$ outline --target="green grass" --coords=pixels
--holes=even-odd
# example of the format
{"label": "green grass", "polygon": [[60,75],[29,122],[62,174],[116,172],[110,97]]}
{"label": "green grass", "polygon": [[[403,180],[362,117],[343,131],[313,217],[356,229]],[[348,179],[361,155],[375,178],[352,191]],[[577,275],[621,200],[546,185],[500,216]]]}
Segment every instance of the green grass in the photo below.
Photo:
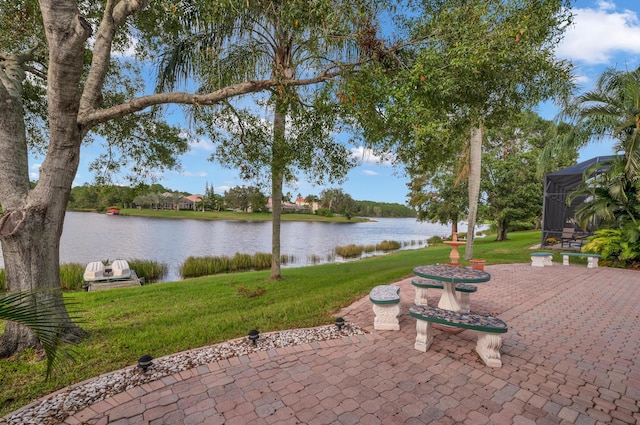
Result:
{"label": "green grass", "polygon": [[[367,294],[373,286],[389,283],[412,275],[412,269],[419,265],[448,262],[450,249],[445,244],[414,250],[407,250],[351,262],[282,269],[283,281],[269,282],[269,271],[228,274],[105,291],[66,293],[65,298],[90,336],[74,347],[76,362],[56,373],[50,381],[45,380],[45,362],[37,361],[37,354],[31,351],[15,358],[0,360],[2,383],[0,387],[0,417],[36,399],[68,385],[134,364],[142,354],[149,353],[155,357],[217,343],[246,335],[249,329],[256,328],[262,332],[313,326],[331,323],[336,312]],[[476,240],[474,258],[485,259],[488,265],[499,263],[530,262],[528,247],[539,242],[540,232],[509,233],[510,241],[492,242],[492,237]],[[459,251],[464,256],[464,246]],[[0,332],[4,324],[0,321]]]}
{"label": "green grass", "polygon": [[[271,221],[272,217],[271,213],[249,213],[230,211],[203,211],[181,210],[182,211],[168,210],[138,209],[120,209],[120,215],[166,218],[186,218],[208,220],[229,220],[252,221]],[[302,214],[289,213],[281,215],[281,221],[309,221],[349,223],[354,223],[367,221],[369,219],[354,217],[350,220],[343,216],[337,216],[329,217],[312,214]]]}

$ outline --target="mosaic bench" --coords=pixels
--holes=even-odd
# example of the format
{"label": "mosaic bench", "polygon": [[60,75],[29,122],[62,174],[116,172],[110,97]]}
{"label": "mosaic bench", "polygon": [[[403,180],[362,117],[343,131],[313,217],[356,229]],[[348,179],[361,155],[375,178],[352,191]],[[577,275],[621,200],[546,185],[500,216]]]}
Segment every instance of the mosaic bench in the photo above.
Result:
{"label": "mosaic bench", "polygon": [[569,265],[569,257],[587,257],[587,268],[598,268],[598,263],[600,256],[597,254],[585,253],[565,252],[561,252],[563,259],[563,265]]}
{"label": "mosaic bench", "polygon": [[400,297],[399,292],[401,287],[392,285],[380,285],[373,288],[370,293],[369,297],[373,305],[373,310],[375,314],[374,325],[374,329],[379,330],[400,330],[398,317]]}
{"label": "mosaic bench", "polygon": [[[436,289],[443,289],[444,283],[436,280],[421,278],[417,278],[410,281],[415,288],[415,293],[414,304],[428,306],[427,290],[431,288]],[[477,287],[475,285],[460,283],[456,283],[455,288],[456,292],[460,292],[460,304],[461,312],[466,313],[470,313],[470,294],[477,291]]]}
{"label": "mosaic bench", "polygon": [[489,315],[462,313],[458,313],[433,307],[415,305],[408,310],[411,316],[417,319],[416,324],[417,335],[414,348],[420,351],[426,352],[431,344],[434,336],[432,323],[477,331],[478,335],[476,351],[487,366],[494,367],[501,367],[500,349],[502,342],[501,334],[508,331],[508,325],[500,319]]}
{"label": "mosaic bench", "polygon": [[552,266],[552,253],[548,252],[534,252],[530,254],[531,262],[531,267],[537,267]]}

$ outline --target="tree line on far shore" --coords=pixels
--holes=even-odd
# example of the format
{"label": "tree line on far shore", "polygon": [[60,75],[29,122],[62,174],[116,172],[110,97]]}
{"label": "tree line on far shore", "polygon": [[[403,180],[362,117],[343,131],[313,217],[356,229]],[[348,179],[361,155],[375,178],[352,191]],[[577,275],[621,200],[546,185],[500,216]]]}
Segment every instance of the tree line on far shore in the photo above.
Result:
{"label": "tree line on far shore", "polygon": [[[134,187],[111,185],[94,185],[87,183],[72,188],[68,208],[74,210],[106,211],[109,207],[130,208],[175,209],[180,205],[186,205],[180,201],[193,194],[187,192],[175,191],[160,184],[141,184]],[[306,196],[284,193],[285,206],[295,203],[298,198],[304,198],[306,205],[295,208],[285,208],[283,212],[314,213],[325,215],[337,214],[348,216],[408,218],[416,217],[416,210],[401,204],[355,200],[341,189],[324,189],[319,196],[310,194]],[[252,186],[237,186],[225,191],[223,195],[215,193],[214,188],[207,184],[201,199],[188,209],[216,211],[231,210],[250,212],[267,212],[269,198],[259,188]]]}

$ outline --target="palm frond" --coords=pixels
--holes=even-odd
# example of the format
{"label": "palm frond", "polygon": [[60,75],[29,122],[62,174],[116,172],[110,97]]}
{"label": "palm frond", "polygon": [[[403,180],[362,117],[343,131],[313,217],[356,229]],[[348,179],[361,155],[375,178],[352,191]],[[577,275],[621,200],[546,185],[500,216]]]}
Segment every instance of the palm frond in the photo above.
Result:
{"label": "palm frond", "polygon": [[65,342],[70,342],[64,340],[63,335],[64,326],[54,309],[55,303],[39,300],[33,292],[15,292],[13,293],[0,293],[0,319],[16,322],[29,328],[38,338],[47,356],[47,377],[49,377],[54,367],[59,362],[59,354],[64,354],[66,357],[73,358],[69,350],[60,351],[61,345]]}

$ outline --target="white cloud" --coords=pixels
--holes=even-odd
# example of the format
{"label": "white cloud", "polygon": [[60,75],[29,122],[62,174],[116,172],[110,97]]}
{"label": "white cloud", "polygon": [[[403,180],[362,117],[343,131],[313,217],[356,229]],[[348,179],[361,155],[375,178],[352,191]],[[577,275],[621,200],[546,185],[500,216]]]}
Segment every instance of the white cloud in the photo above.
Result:
{"label": "white cloud", "polygon": [[390,159],[387,157],[382,157],[375,154],[371,149],[360,146],[351,149],[351,153],[354,158],[362,164],[371,165],[392,165]]}
{"label": "white cloud", "polygon": [[179,174],[186,177],[206,177],[208,174],[205,172],[199,172],[195,173],[187,171],[184,171],[180,173]]}
{"label": "white cloud", "polygon": [[211,142],[205,139],[197,139],[197,140],[190,142],[189,141],[189,145],[190,149],[197,150],[212,151],[215,149],[215,145]]}
{"label": "white cloud", "polygon": [[603,64],[612,65],[612,57],[619,53],[634,54],[640,54],[640,22],[636,12],[629,10],[618,12],[614,3],[610,1],[600,0],[595,8],[579,8],[574,10],[575,16],[574,24],[567,30],[564,40],[559,44],[557,52],[560,57],[587,64]]}
{"label": "white cloud", "polygon": [[29,179],[33,181],[39,179],[39,170],[42,164],[34,164],[29,167],[31,171],[29,173]]}
{"label": "white cloud", "polygon": [[381,175],[377,172],[372,170],[364,170],[363,169],[362,174],[369,176],[376,176]]}
{"label": "white cloud", "polygon": [[610,1],[604,0],[600,0],[597,2],[599,9],[604,10],[615,10],[615,4]]}

